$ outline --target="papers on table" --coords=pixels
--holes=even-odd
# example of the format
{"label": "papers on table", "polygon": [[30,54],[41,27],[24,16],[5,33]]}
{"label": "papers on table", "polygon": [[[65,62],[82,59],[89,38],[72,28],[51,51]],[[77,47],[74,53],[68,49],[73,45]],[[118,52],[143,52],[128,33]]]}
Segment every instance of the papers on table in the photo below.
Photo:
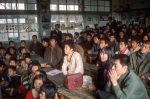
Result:
{"label": "papers on table", "polygon": [[48,72],[47,71],[47,75],[53,76],[58,74],[61,73],[62,73],[62,71],[55,69],[53,70],[52,70]]}

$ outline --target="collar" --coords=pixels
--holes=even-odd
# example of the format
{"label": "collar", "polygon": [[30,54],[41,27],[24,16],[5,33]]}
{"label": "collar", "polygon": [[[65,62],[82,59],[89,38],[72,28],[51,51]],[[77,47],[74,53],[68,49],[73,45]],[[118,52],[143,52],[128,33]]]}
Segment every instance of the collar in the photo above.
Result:
{"label": "collar", "polygon": [[38,98],[39,97],[39,93],[34,89],[32,89],[32,94],[34,98]]}

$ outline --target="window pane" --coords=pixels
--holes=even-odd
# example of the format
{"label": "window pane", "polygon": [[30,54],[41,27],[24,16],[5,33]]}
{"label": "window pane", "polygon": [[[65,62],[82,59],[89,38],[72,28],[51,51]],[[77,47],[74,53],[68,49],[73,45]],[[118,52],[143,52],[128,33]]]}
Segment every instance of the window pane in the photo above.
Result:
{"label": "window pane", "polygon": [[91,3],[91,5],[97,5],[97,0],[93,1],[95,0],[92,0]]}
{"label": "window pane", "polygon": [[90,11],[90,6],[85,6],[85,11]]}
{"label": "window pane", "polygon": [[12,3],[12,10],[16,10],[16,3]]}
{"label": "window pane", "polygon": [[18,23],[25,23],[25,18],[18,18]]}
{"label": "window pane", "polygon": [[97,6],[91,6],[91,11],[97,11]]}
{"label": "window pane", "polygon": [[75,9],[74,6],[75,5],[67,5],[67,10],[70,10],[71,11]]}
{"label": "window pane", "polygon": [[104,6],[104,1],[99,1],[99,6]]}
{"label": "window pane", "polygon": [[105,1],[105,6],[110,6],[110,1]]}
{"label": "window pane", "polygon": [[90,5],[90,0],[84,0],[84,4],[86,5]]}
{"label": "window pane", "polygon": [[66,0],[59,0],[59,4],[66,4]]}
{"label": "window pane", "polygon": [[59,5],[59,10],[64,11],[66,10],[66,5]]}
{"label": "window pane", "polygon": [[110,11],[110,7],[105,7],[105,11],[109,11],[108,12]]}
{"label": "window pane", "polygon": [[7,23],[13,23],[12,19],[7,19]]}
{"label": "window pane", "polygon": [[11,3],[6,3],[6,9],[13,9],[11,7]]}
{"label": "window pane", "polygon": [[53,11],[57,11],[58,9],[57,10],[57,5],[55,4],[50,4],[50,10]]}
{"label": "window pane", "polygon": [[24,3],[18,3],[17,5],[17,9],[20,10],[25,10],[25,8]]}
{"label": "window pane", "polygon": [[99,11],[105,11],[104,8],[105,7],[99,7]]}
{"label": "window pane", "polygon": [[67,4],[74,4],[74,0],[67,0]]}
{"label": "window pane", "polygon": [[36,9],[36,4],[28,4],[28,10],[36,10],[37,8]]}
{"label": "window pane", "polygon": [[28,3],[36,3],[36,0],[27,0]]}
{"label": "window pane", "polygon": [[5,9],[5,3],[0,3],[0,9]]}
{"label": "window pane", "polygon": [[50,3],[54,4],[58,4],[58,0],[51,0]]}
{"label": "window pane", "polygon": [[75,5],[75,11],[78,11],[79,10],[79,6],[77,5]]}

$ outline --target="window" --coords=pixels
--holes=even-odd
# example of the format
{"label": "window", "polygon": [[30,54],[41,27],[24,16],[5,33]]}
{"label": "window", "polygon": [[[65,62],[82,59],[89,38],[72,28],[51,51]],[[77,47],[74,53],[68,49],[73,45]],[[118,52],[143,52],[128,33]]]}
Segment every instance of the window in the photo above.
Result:
{"label": "window", "polygon": [[59,5],[59,10],[62,11],[66,11],[66,5]]}
{"label": "window", "polygon": [[50,4],[50,10],[53,11],[57,11],[58,9],[56,4]]}

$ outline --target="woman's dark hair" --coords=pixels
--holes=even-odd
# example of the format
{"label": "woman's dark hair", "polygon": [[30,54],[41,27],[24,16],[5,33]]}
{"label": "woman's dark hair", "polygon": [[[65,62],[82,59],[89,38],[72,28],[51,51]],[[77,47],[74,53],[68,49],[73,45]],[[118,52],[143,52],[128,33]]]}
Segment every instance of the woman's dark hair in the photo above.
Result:
{"label": "woman's dark hair", "polygon": [[43,82],[43,84],[46,84],[47,83],[47,79],[43,76],[45,75],[38,74],[40,75],[36,75],[33,79],[32,88],[34,88],[34,84],[35,80],[41,79]]}
{"label": "woman's dark hair", "polygon": [[9,69],[13,69],[11,70],[16,71],[16,67],[12,66],[10,66],[6,69],[8,70]]}
{"label": "woman's dark hair", "polygon": [[73,40],[67,40],[66,42],[65,40],[64,46],[67,45],[72,49],[74,50],[74,44]]}
{"label": "woman's dark hair", "polygon": [[48,84],[45,84],[41,86],[41,90],[39,90],[45,92],[46,98],[54,98],[56,93],[57,93],[58,89],[56,85],[52,83]]}
{"label": "woman's dark hair", "polygon": [[49,43],[49,38],[43,38],[42,41],[43,43],[43,41]]}
{"label": "woman's dark hair", "polygon": [[108,46],[105,47],[101,50],[105,52],[104,53],[108,55],[108,60],[106,60],[110,63],[112,59],[112,58],[114,55],[115,54],[113,48]]}
{"label": "woman's dark hair", "polygon": [[15,45],[15,42],[13,41],[9,41],[9,46],[10,44],[10,43],[14,43]]}
{"label": "woman's dark hair", "polygon": [[32,63],[31,69],[33,66],[38,66],[38,70],[42,69],[41,68],[41,65],[40,64],[37,60],[33,60]]}

